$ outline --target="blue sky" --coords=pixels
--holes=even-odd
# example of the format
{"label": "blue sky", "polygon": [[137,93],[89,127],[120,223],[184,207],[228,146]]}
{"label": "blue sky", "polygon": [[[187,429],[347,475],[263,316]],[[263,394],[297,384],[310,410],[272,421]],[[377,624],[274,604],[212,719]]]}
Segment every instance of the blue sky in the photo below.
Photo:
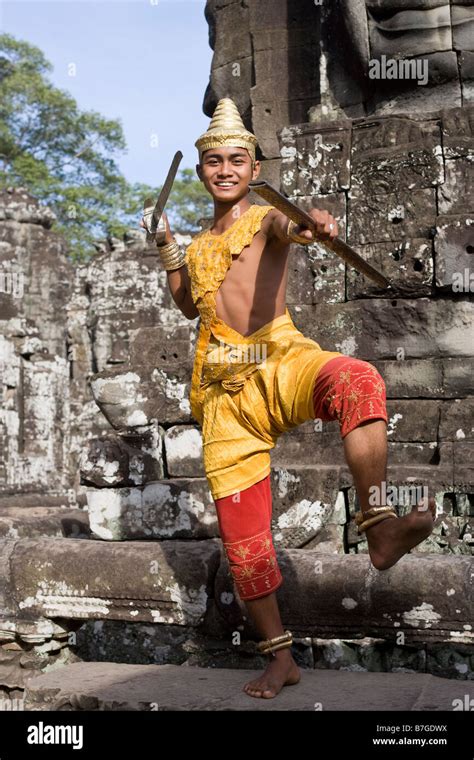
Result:
{"label": "blue sky", "polygon": [[55,86],[68,91],[76,100],[81,110],[94,110],[106,117],[121,120],[128,150],[117,161],[127,180],[144,182],[154,185],[161,184],[175,151],[181,149],[184,155],[180,168],[195,166],[198,155],[193,143],[207,128],[210,119],[202,113],[203,97],[209,78],[212,55],[208,42],[208,26],[204,16],[205,0],[0,0],[0,25],[3,31],[39,47],[54,67],[50,77]]}

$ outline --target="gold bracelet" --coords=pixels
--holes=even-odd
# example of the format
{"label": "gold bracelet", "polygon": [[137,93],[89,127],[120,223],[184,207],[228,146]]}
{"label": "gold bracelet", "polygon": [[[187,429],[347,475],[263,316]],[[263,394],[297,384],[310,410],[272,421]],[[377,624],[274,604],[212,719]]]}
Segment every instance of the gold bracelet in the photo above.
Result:
{"label": "gold bracelet", "polygon": [[177,245],[176,240],[173,239],[171,242],[167,243],[157,244],[157,248],[161,251],[160,252],[166,253],[177,247],[179,248],[178,243]]}
{"label": "gold bracelet", "polygon": [[181,268],[185,263],[185,258],[183,254],[183,257],[179,259],[174,259],[166,262],[162,262],[163,268],[167,271],[172,271]]}
{"label": "gold bracelet", "polygon": [[173,271],[179,269],[183,266],[184,266],[185,262],[184,260],[180,260],[178,261],[174,261],[167,264],[164,268],[167,271]]}
{"label": "gold bracelet", "polygon": [[302,245],[310,245],[313,241],[307,239],[292,231],[298,226],[291,218],[288,224],[286,233],[288,238],[293,241],[298,243]]}
{"label": "gold bracelet", "polygon": [[173,241],[165,245],[157,246],[160,256],[161,262],[165,270],[169,271],[177,269],[184,265],[186,254],[175,241]]}

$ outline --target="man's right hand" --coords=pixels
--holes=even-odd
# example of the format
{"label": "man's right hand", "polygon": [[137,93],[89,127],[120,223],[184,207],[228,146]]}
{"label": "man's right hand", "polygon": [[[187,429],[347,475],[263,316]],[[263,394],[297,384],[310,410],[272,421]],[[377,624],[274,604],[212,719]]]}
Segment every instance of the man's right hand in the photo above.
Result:
{"label": "man's right hand", "polygon": [[[157,229],[158,233],[162,227],[164,222],[165,236],[164,234],[164,240],[162,234],[155,235],[151,235],[149,233],[143,217],[140,222],[140,226],[147,231],[147,241],[154,241],[157,246],[169,243],[175,241],[171,231],[167,216],[165,212],[163,212],[160,221],[160,223]],[[157,236],[160,242],[156,242],[156,238]]]}

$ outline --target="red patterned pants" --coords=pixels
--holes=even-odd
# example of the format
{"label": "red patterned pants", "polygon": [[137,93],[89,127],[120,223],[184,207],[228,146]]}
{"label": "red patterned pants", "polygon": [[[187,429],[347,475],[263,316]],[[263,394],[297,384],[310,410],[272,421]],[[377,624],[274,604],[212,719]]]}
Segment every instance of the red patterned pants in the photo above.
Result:
{"label": "red patterned pants", "polygon": [[[250,600],[265,596],[277,590],[283,581],[277,561],[271,533],[272,499],[269,474],[264,479],[237,493],[215,500],[216,509],[222,542],[228,559],[232,576],[241,600]],[[365,361],[345,356],[338,356],[327,362],[318,374],[313,391],[315,418],[325,421],[338,420],[342,438],[365,421],[377,419],[387,420],[385,383],[375,367]]]}

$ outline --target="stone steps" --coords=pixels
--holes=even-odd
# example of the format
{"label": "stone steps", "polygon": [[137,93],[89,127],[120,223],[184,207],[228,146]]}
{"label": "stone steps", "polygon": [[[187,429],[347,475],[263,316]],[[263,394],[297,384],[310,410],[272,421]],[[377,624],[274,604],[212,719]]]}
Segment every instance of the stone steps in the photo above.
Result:
{"label": "stone steps", "polygon": [[[143,664],[222,668],[262,667],[266,662],[255,651],[256,634],[236,593],[219,537],[192,539],[104,541],[73,536],[74,530],[88,531],[87,511],[32,507],[22,510],[13,506],[0,510],[0,556],[0,695],[20,699],[31,678],[41,671],[62,669],[79,660],[92,664],[110,660],[129,666]],[[284,625],[293,631],[296,662],[310,671],[321,668],[366,671],[418,671],[464,680],[472,677],[472,613],[472,560],[469,556],[425,554],[408,555],[387,572],[375,571],[367,554],[335,554],[307,548],[276,548],[284,582],[277,593]],[[69,537],[63,537],[65,523],[70,527]]]}
{"label": "stone steps", "polygon": [[[107,542],[83,539],[43,537],[1,541],[0,607],[3,618],[85,620],[89,619],[199,626],[205,622],[210,606],[214,606],[223,622],[232,628],[241,611],[241,604],[236,596],[220,539]],[[407,641],[455,641],[468,644],[473,638],[472,625],[466,622],[472,619],[472,558],[463,556],[407,555],[388,571],[379,572],[371,565],[368,555],[325,554],[313,549],[276,549],[284,580],[278,594],[284,617],[299,635],[328,637],[393,636],[403,630]]]}

